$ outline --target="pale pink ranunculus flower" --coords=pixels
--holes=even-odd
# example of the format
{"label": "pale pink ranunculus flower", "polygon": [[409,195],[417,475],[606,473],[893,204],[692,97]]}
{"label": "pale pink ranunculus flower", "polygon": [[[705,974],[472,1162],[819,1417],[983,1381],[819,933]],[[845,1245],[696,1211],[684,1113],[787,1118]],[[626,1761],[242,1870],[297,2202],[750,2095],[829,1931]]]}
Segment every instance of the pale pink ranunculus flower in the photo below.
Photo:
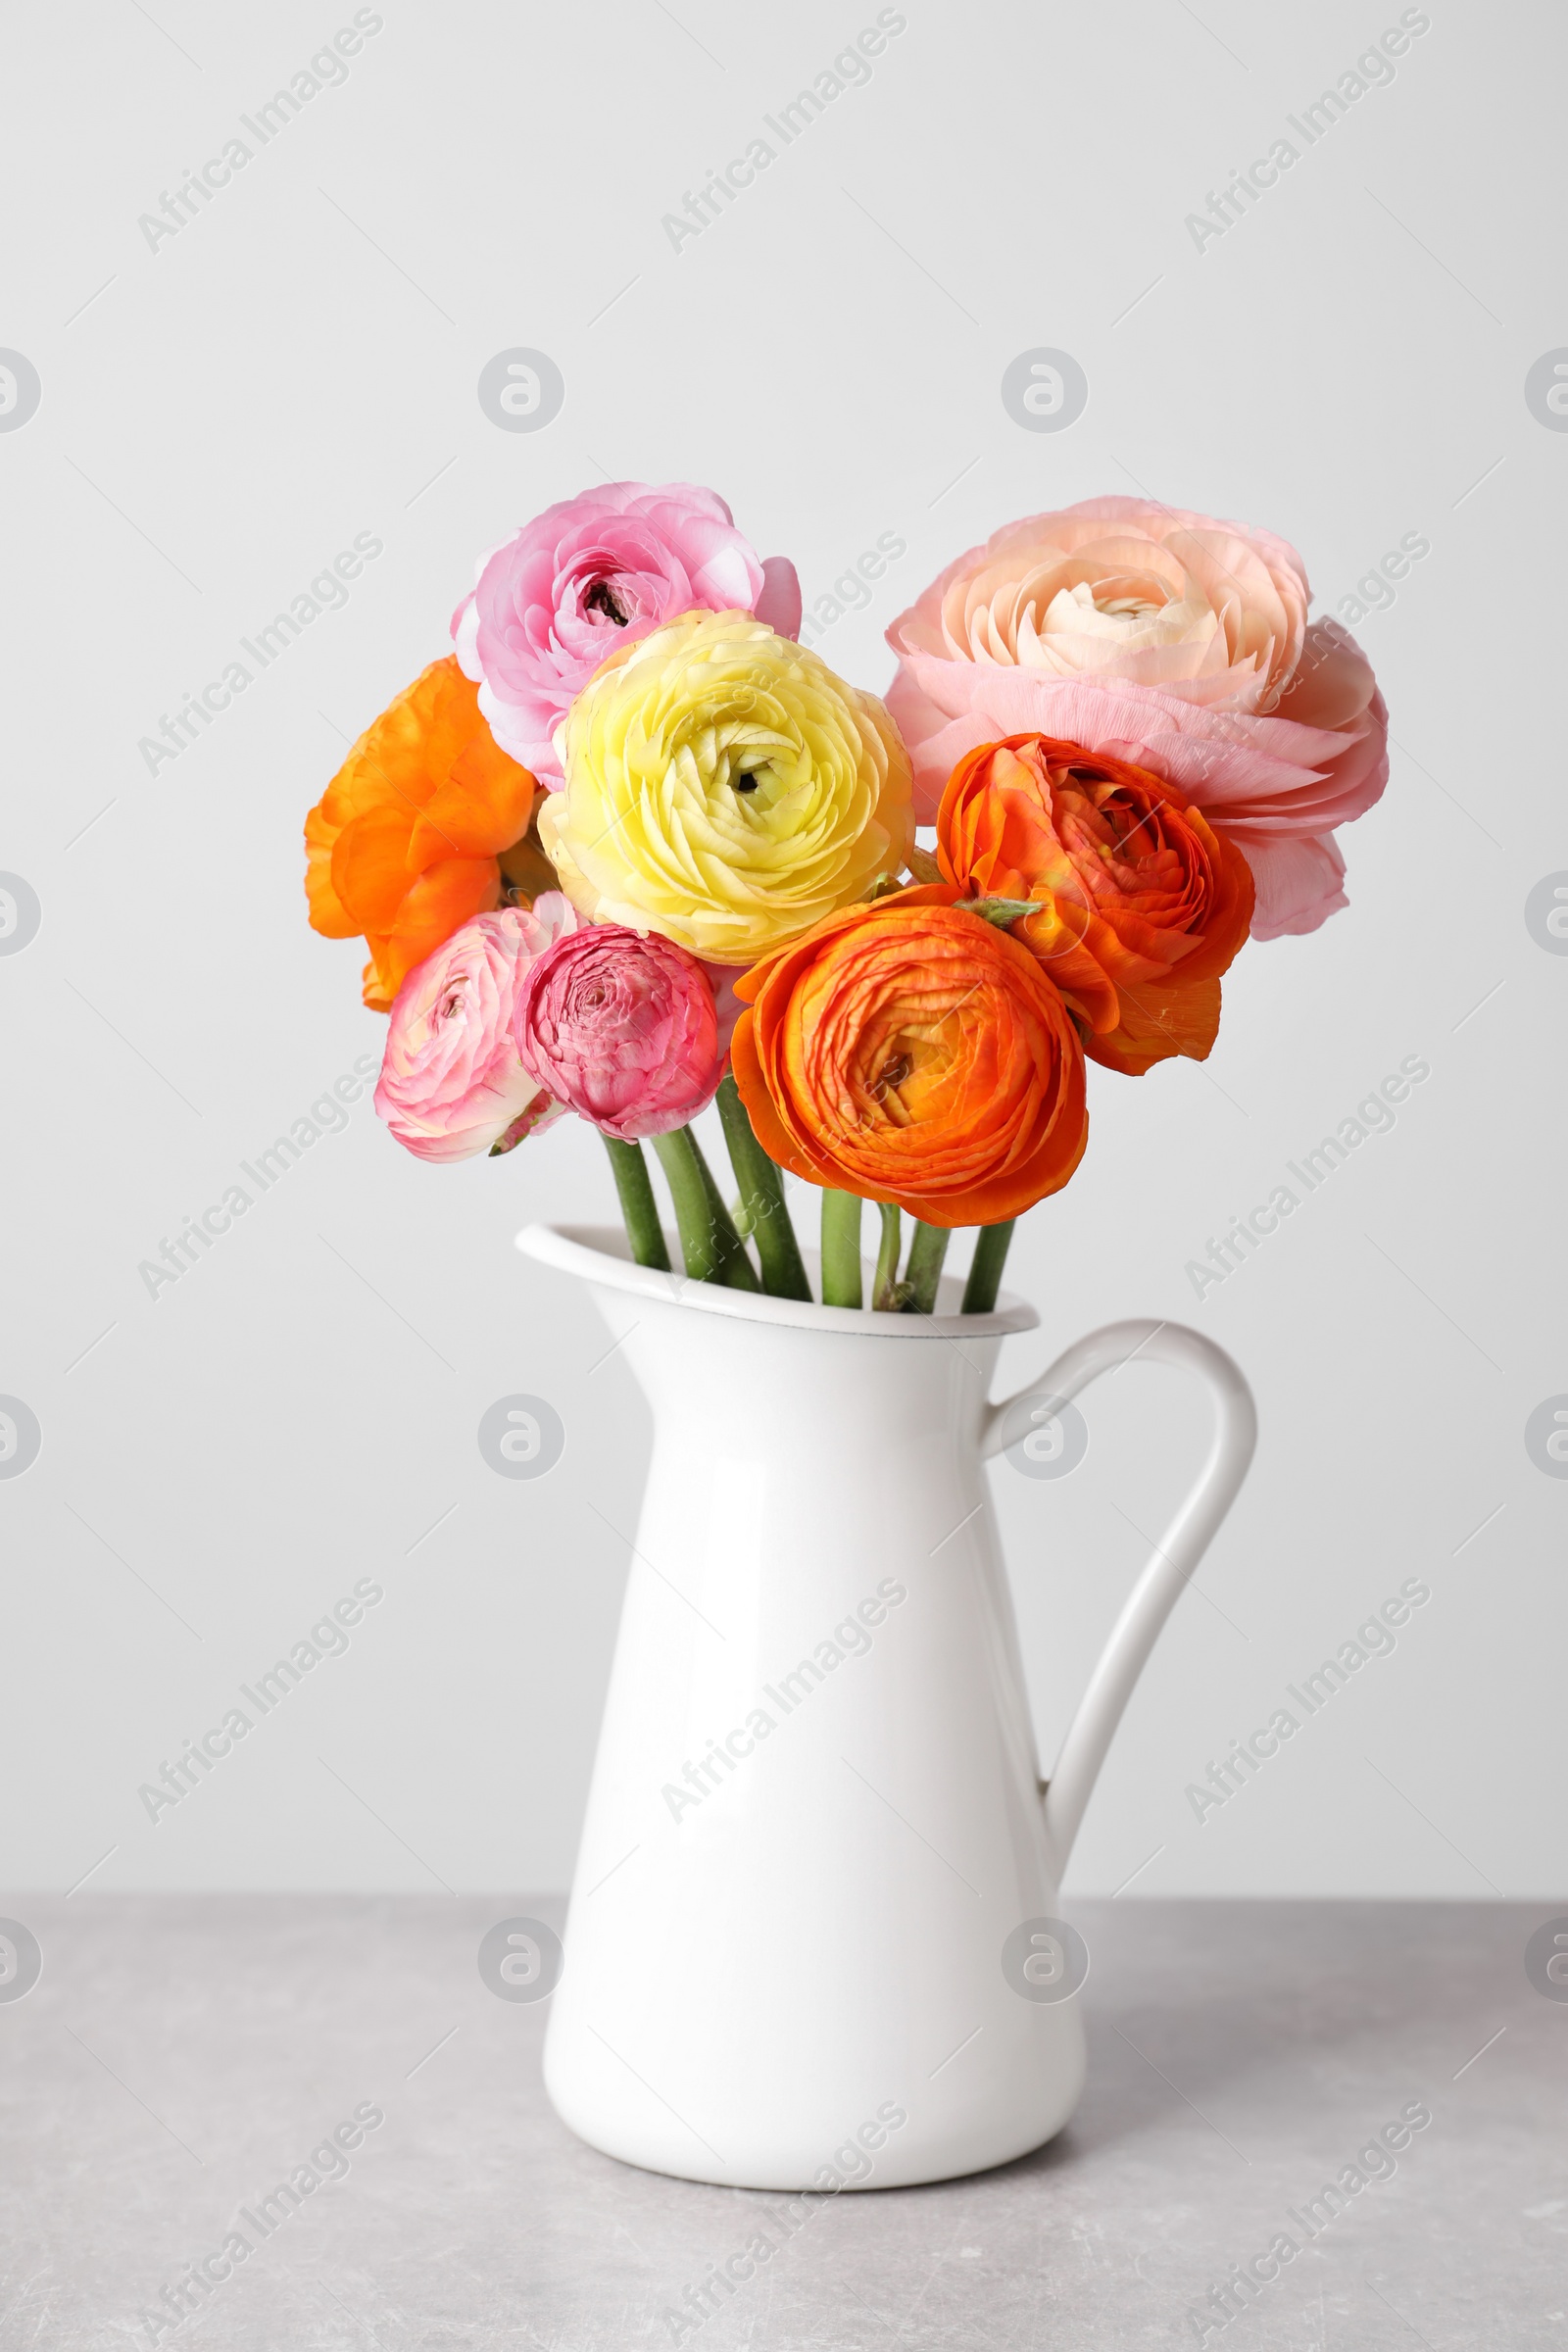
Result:
{"label": "pale pink ranunculus flower", "polygon": [[561,892],[543,893],[531,908],[508,907],[474,916],[407,975],[391,1008],[389,1031],[373,1105],[397,1141],[420,1158],[446,1163],[495,1150],[507,1151],[563,1112],[518,1057],[513,1025],[518,990],[533,962],[577,925],[575,912]]}
{"label": "pale pink ranunculus flower", "polygon": [[479,707],[501,748],[554,791],[564,780],[553,734],[578,692],[610,653],[691,610],[751,612],[781,635],[796,637],[801,623],[801,594],[794,566],[786,558],[760,561],[717,493],[696,485],[616,482],[553,505],[478,560],[475,587],[453,613],[452,634],[461,668],[479,685]]}
{"label": "pale pink ranunculus flower", "polygon": [[1248,856],[1257,887],[1254,937],[1310,931],[1346,903],[1334,828],[1369,808],[1387,784],[1387,711],[1366,659],[1338,622],[1306,622],[1310,589],[1298,555],[1274,533],[1138,499],[1109,496],[1010,524],[950,565],[886,633],[901,667],[886,700],[912,757],[918,816],[932,822],[948,776],[965,751],[1013,733],[1039,732],[1144,764],[1175,786]]}
{"label": "pale pink ranunculus flower", "polygon": [[531,965],[518,989],[514,1025],[519,1056],[544,1091],[614,1139],[629,1142],[665,1133],[687,1124],[711,1101],[724,1067],[713,991],[700,961],[659,933],[643,935],[623,925],[590,925],[561,939]]}

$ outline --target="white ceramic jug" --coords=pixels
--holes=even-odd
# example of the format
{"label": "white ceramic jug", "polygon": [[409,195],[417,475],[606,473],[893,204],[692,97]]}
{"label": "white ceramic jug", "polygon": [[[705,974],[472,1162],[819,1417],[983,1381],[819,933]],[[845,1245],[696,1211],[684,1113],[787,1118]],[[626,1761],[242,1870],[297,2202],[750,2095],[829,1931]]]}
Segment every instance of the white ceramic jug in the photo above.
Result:
{"label": "white ceramic jug", "polygon": [[1206,1463],[1121,1613],[1066,1737],[1050,1787],[1041,1785],[1006,1578],[993,1534],[982,1461],[1003,1446],[1005,1405],[986,1401],[1003,1338],[1037,1325],[1034,1309],[1007,1295],[993,1314],[963,1317],[951,1280],[932,1318],[846,1310],[742,1293],[635,1266],[612,1230],[530,1227],[517,1241],[527,1255],[584,1279],[655,1412],[655,1446],[618,1635],[545,2051],[545,2082],[559,2114],[587,2143],[670,2176],[779,2190],[910,2184],[999,2166],[1050,2138],[1074,2110],[1086,2059],[1070,1935],[1054,1918],[1061,1873],[1104,1752],[1159,1628],[1244,1480],[1255,1437],[1251,1396],[1232,1359],[1191,1329],[1127,1321],[1081,1340],[1022,1394],[1054,1408],[1133,1353],[1195,1370],[1212,1389],[1217,1422]]}

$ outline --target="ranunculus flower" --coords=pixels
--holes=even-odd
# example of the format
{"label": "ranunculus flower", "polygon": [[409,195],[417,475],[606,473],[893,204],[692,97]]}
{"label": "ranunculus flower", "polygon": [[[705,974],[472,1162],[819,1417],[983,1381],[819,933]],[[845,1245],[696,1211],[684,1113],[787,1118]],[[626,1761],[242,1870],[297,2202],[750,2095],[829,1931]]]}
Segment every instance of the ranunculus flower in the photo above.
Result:
{"label": "ranunculus flower", "polygon": [[531,910],[510,907],[473,916],[408,975],[394,1003],[374,1106],[398,1142],[423,1160],[455,1161],[499,1148],[507,1151],[562,1111],[518,1056],[514,1028],[517,994],[532,961],[576,925],[574,911],[560,893],[543,894]]}
{"label": "ranunculus flower", "polygon": [[527,829],[535,793],[535,779],[497,747],[479,711],[475,691],[450,656],[428,666],[362,735],[321,800],[306,818],[307,891],[312,927],[331,938],[365,936],[371,955],[364,973],[364,1002],[374,1010],[389,1010],[407,974],[470,916],[499,905],[502,885],[498,855],[515,845]]}
{"label": "ranunculus flower", "polygon": [[1073,1020],[1038,959],[1007,933],[953,904],[960,894],[952,886],[926,885],[839,912],[746,975],[737,991],[749,1004],[734,1033],[732,1068],[759,1141],[776,1161],[811,1183],[891,1203],[939,1228],[997,1223],[1014,1217],[1069,1181],[1087,1141],[1084,1052]]}
{"label": "ranunculus flower", "polygon": [[566,892],[585,918],[662,933],[707,961],[743,966],[902,869],[913,838],[907,758],[883,705],[840,681],[815,655],[744,612],[689,613],[612,656],[574,703],[564,727],[565,788],[540,806],[539,834]]}
{"label": "ranunculus flower", "polygon": [[513,1027],[520,1058],[547,1094],[617,1140],[631,1143],[687,1125],[711,1101],[723,1070],[713,993],[697,959],[658,934],[646,937],[616,924],[577,929],[562,938],[530,966],[518,991]]}
{"label": "ranunculus flower", "polygon": [[480,682],[479,706],[501,746],[555,790],[562,778],[553,733],[578,692],[618,642],[642,639],[668,620],[690,610],[754,612],[782,634],[794,636],[801,622],[801,594],[793,564],[779,557],[760,563],[716,492],[683,482],[657,487],[626,482],[608,484],[553,506],[478,560],[476,588],[460,604],[451,623],[458,659],[466,676]]}
{"label": "ranunculus flower", "polygon": [[1331,831],[1372,806],[1387,783],[1387,710],[1364,657],[1337,622],[1305,623],[1309,590],[1298,555],[1271,533],[1141,500],[1111,496],[1010,524],[950,565],[886,634],[902,665],[888,700],[912,754],[918,814],[930,817],[956,760],[985,741],[1035,731],[1152,767],[1245,850],[1257,885],[1254,936],[1310,931],[1344,904],[1343,862]]}
{"label": "ranunculus flower", "polygon": [[1246,858],[1172,788],[1146,768],[1031,734],[965,755],[947,783],[938,817],[938,856],[943,873],[966,895],[1035,903],[1039,909],[1012,924],[1090,1030],[1084,1044],[1090,1057],[1131,1075],[1170,1055],[1205,1058],[1217,1035],[1223,975],[1247,938],[1254,892]]}

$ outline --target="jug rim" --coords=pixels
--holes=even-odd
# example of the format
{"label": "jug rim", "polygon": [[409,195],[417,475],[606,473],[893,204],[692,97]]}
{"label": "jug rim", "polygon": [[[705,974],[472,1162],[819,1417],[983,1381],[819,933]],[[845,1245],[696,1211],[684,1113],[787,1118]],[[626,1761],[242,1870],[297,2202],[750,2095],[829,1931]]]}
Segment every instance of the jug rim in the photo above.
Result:
{"label": "jug rim", "polygon": [[[635,1296],[700,1311],[788,1328],[880,1339],[919,1341],[1008,1336],[1039,1327],[1040,1316],[1033,1305],[1013,1293],[1003,1292],[993,1313],[964,1315],[959,1309],[964,1278],[945,1275],[939,1288],[939,1313],[927,1316],[837,1307],[734,1290],[633,1263],[626,1236],[619,1227],[534,1222],[515,1235],[514,1248],[537,1262]],[[673,1236],[667,1236],[674,1261],[680,1254]]]}

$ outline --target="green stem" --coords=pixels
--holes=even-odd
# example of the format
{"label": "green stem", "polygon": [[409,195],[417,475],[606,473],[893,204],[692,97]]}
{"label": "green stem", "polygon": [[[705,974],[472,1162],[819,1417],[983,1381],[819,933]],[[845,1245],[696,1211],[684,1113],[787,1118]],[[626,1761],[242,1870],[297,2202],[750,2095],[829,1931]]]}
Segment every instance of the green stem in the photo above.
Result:
{"label": "green stem", "polygon": [[680,1129],[653,1138],[654,1151],[664,1173],[671,1194],[686,1273],[694,1279],[707,1280],[715,1276],[718,1260],[707,1195],[688,1130]]}
{"label": "green stem", "polygon": [[720,1258],[717,1280],[726,1287],[757,1292],[760,1286],[745,1246],[694,1131],[688,1128],[692,1152],[698,1164],[714,1228]]}
{"label": "green stem", "polygon": [[873,1309],[897,1313],[905,1303],[905,1291],[897,1279],[902,1238],[902,1222],[900,1208],[890,1202],[880,1205],[881,1236],[873,1286]]}
{"label": "green stem", "polygon": [[687,1275],[694,1279],[714,1281],[738,1288],[758,1288],[757,1279],[689,1127],[653,1138],[654,1149],[669,1184]]}
{"label": "green stem", "polygon": [[916,1221],[905,1277],[909,1296],[908,1310],[930,1316],[935,1311],[940,1278],[951,1236],[951,1230]]}
{"label": "green stem", "polygon": [[862,1201],[858,1196],[826,1189],[822,1194],[821,1228],[822,1304],[860,1309],[862,1301],[859,1243]]}
{"label": "green stem", "polygon": [[611,1162],[634,1263],[669,1271],[670,1261],[658,1211],[652,1182],[640,1143],[620,1141],[606,1135],[604,1139]]}
{"label": "green stem", "polygon": [[1002,1276],[1016,1221],[1008,1220],[980,1230],[960,1310],[965,1314],[990,1313],[995,1309]]}
{"label": "green stem", "polygon": [[757,1244],[763,1288],[769,1295],[809,1300],[811,1294],[785,1200],[782,1173],[757,1141],[734,1076],[727,1072],[717,1090],[717,1103],[732,1166],[740,1190],[742,1205]]}

